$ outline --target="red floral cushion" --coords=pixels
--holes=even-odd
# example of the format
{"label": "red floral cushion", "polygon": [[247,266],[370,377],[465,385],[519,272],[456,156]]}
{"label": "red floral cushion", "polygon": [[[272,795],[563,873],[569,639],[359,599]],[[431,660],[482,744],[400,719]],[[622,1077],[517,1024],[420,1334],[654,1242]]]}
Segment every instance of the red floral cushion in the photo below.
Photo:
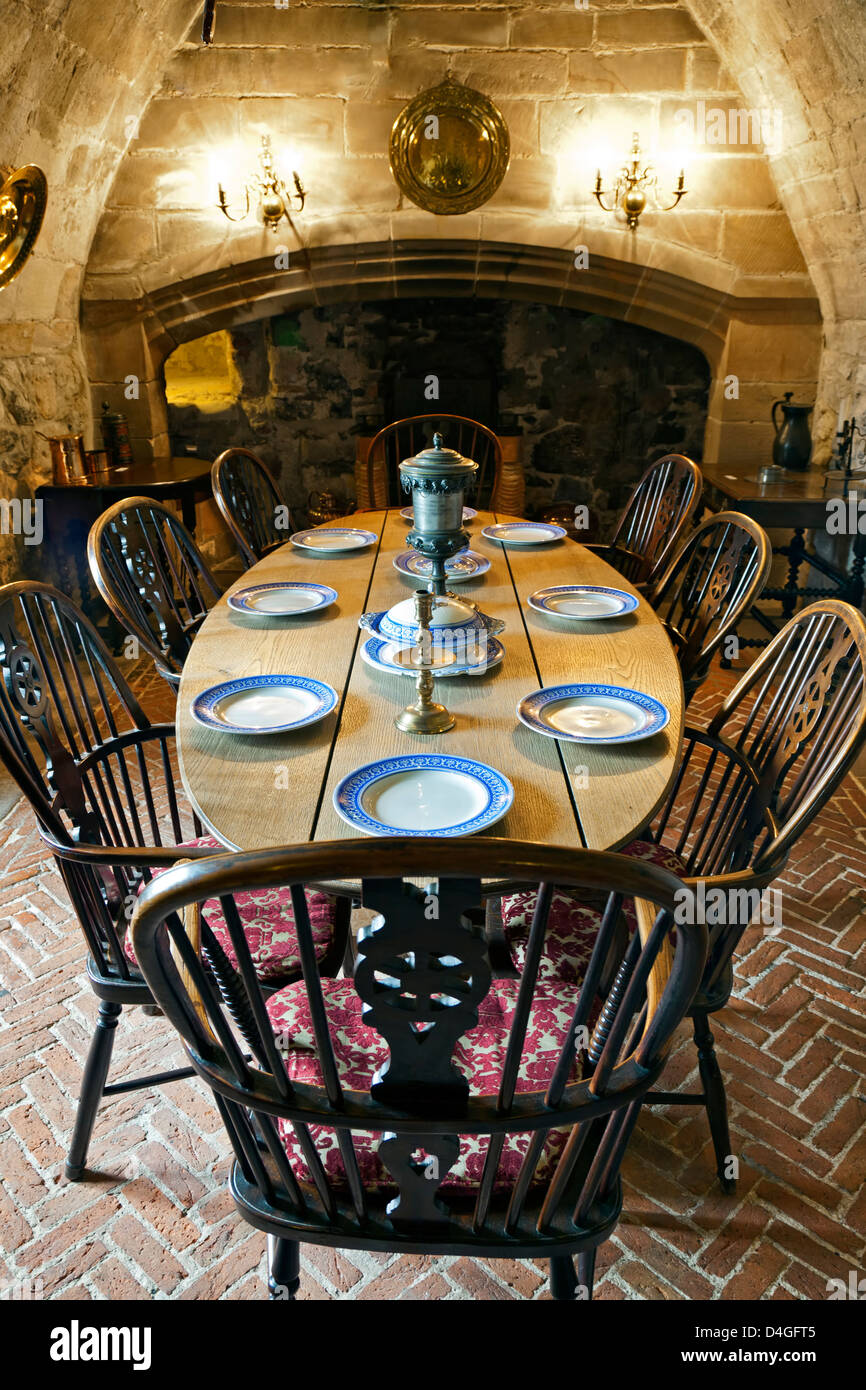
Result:
{"label": "red floral cushion", "polygon": [[[362,1003],[350,979],[321,980],[339,1077],[346,1090],[369,1092],[374,1075],[388,1058],[388,1045],[376,1030],[362,1022]],[[495,980],[478,1010],[479,1022],[455,1044],[454,1061],[475,1096],[494,1096],[498,1091],[519,982],[512,980]],[[572,984],[538,985],[532,1009],[516,1088],[518,1092],[544,1091],[550,1080],[573,1015],[579,991]],[[322,1079],[304,982],[295,982],[270,997],[267,1006],[290,1079],[322,1087]],[[486,1137],[461,1136],[459,1158],[442,1183],[441,1192],[471,1189],[480,1181],[488,1142]],[[354,1131],[354,1146],[363,1183],[367,1190],[395,1191],[395,1183],[376,1153],[382,1132]],[[329,1178],[341,1185],[346,1180],[334,1128],[311,1124],[310,1132]],[[500,1190],[515,1180],[530,1137],[524,1133],[506,1136],[495,1183]],[[279,1120],[279,1131],[298,1180],[312,1180],[290,1120]],[[536,1184],[548,1178],[569,1130],[550,1131],[533,1179]],[[573,1082],[582,1077],[579,1056],[570,1075]]]}
{"label": "red floral cushion", "polygon": [[[556,890],[553,894],[539,970],[539,980],[581,980],[587,969],[601,920],[599,911],[583,904],[574,893]],[[501,905],[503,930],[516,968],[523,969],[537,895],[534,890],[504,896]],[[686,869],[679,857],[670,850],[650,842],[637,840],[620,850],[622,854],[651,863],[683,877]],[[633,901],[624,900],[623,913],[630,932],[637,927]]]}
{"label": "red floral cushion", "polygon": [[[257,975],[264,982],[273,982],[300,971],[299,947],[290,891],[286,886],[236,894],[235,900],[244,928]],[[321,892],[307,889],[305,893],[317,959],[322,960],[331,945],[335,922],[335,899]],[[232,964],[237,966],[237,960],[218,899],[203,903],[202,913]],[[225,852],[225,847],[215,837],[203,836],[180,847],[204,847]],[[137,964],[130,932],[124,940],[124,953],[133,964]],[[153,874],[155,879],[163,870],[156,869]]]}

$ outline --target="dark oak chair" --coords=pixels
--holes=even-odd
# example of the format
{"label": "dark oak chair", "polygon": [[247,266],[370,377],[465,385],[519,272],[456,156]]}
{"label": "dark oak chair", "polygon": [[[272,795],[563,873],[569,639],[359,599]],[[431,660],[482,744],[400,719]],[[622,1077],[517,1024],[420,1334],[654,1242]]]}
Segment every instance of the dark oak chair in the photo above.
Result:
{"label": "dark oak chair", "polygon": [[502,470],[502,450],[497,436],[485,425],[465,417],[440,413],[410,417],[387,425],[373,438],[368,447],[361,492],[366,494],[370,508],[403,507],[409,504],[411,498],[401,490],[398,469],[399,462],[432,446],[434,430],[442,434],[444,447],[453,449],[479,464],[473,492],[467,499],[473,506],[495,510],[498,506],[507,511],[507,503],[499,497]]}
{"label": "dark oak chair", "polygon": [[663,571],[691,528],[701,500],[703,481],[699,466],[683,455],[669,454],[658,460],[647,469],[638,482],[618,522],[611,541],[603,545],[593,544],[588,547],[600,555],[636,587],[649,588]]}
{"label": "dark oak chair", "polygon": [[[755,914],[767,916],[761,894],[780,875],[795,844],[841,783],[866,741],[866,618],[847,603],[828,598],[805,609],[779,632],[729,694],[705,731],[687,726],[682,757],[672,789],[644,839],[628,847],[628,853],[663,864],[686,878],[703,898],[709,936],[707,964],[700,987],[690,1008],[702,1087],[701,1093],[650,1092],[649,1103],[704,1105],[707,1109],[719,1178],[726,1193],[735,1189],[725,1091],[708,1017],[727,1005],[733,988],[733,955]],[[579,969],[598,928],[598,911],[567,892],[555,892],[541,969],[549,978],[569,978]],[[527,919],[534,907],[534,895],[518,892],[501,900],[502,931],[518,968],[526,951]]]}
{"label": "dark oak chair", "polygon": [[121,500],[105,511],[92,526],[88,539],[88,558],[94,582],[111,612],[152,658],[159,672],[175,690],[193,638],[221,590],[186,528],[171,510],[157,502],[140,496]]}
{"label": "dark oak chair", "polygon": [[262,461],[252,452],[243,448],[229,448],[219,455],[212,466],[211,475],[213,495],[238,549],[248,567],[287,541],[292,529],[290,513],[271,474]]}
{"label": "dark oak chair", "polygon": [[772,565],[772,550],[767,536],[760,524],[737,512],[721,512],[706,519],[690,535],[648,595],[649,601],[663,620],[679,660],[687,702],[705,679],[714,656],[765,587]]}
{"label": "dark oak chair", "polygon": [[[94,627],[67,597],[45,584],[25,580],[0,588],[0,759],[33,808],[43,842],[53,855],[87,943],[87,978],[100,1003],[66,1165],[68,1178],[81,1178],[101,1096],[141,1088],[192,1074],[187,1068],[106,1085],[117,1023],[124,1006],[153,1006],[152,996],[135,959],[128,928],[137,893],[152,875],[182,859],[210,856],[224,847],[207,835],[179,792],[172,724],[151,724]],[[283,894],[248,899],[240,905],[253,961],[266,989],[273,990],[299,975],[300,961],[291,903]],[[317,952],[324,972],[335,972],[342,962],[347,937],[348,913],[328,895],[317,893],[310,903]],[[214,935],[207,962],[218,987],[229,997],[236,986],[236,962],[216,903],[206,906]]]}
{"label": "dark oak chair", "polygon": [[[268,1235],[271,1295],[293,1298],[299,1283],[299,1243],[362,1249],[550,1259],[554,1298],[591,1297],[596,1248],[615,1229],[621,1205],[620,1165],[644,1095],[661,1070],[669,1042],[700,981],[707,936],[700,925],[671,930],[676,905],[692,896],[671,873],[614,856],[485,838],[467,840],[391,838],[370,844],[356,840],[301,845],[177,867],[142,893],[133,923],[136,953],[157,1000],[182,1037],[192,1066],[211,1087],[235,1153],[230,1190],[242,1216]],[[505,875],[535,883],[562,882],[604,895],[608,904],[581,982],[551,984],[537,978],[551,892],[542,885],[522,977],[496,979],[484,932],[484,901]],[[289,884],[299,926],[304,979],[265,1000],[249,960],[234,903],[239,891]],[[359,933],[354,978],[323,980],[305,921],[303,885],[338,878],[377,916]],[[195,904],[218,895],[245,980],[246,1007],[229,1015],[200,962],[197,948],[210,949],[210,932]],[[641,899],[640,930],[627,942],[616,928],[621,894]],[[425,891],[406,881],[410,875],[430,883]]]}

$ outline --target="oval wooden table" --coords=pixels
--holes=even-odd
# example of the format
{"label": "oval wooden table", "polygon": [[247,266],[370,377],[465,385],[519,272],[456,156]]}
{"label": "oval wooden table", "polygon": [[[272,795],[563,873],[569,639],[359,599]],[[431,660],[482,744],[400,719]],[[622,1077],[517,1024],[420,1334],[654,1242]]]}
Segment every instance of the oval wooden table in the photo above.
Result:
{"label": "oval wooden table", "polygon": [[[288,544],[251,568],[233,588],[275,579],[310,579],[332,585],[339,599],[319,616],[268,618],[234,614],[223,597],[206,619],[186,661],[178,697],[177,726],[182,778],[189,798],[213,832],[230,848],[257,848],[359,835],[338,816],[331,797],[342,777],[373,759],[412,752],[439,752],[482,760],[504,773],[516,788],[512,809],[487,833],[522,840],[604,849],[622,847],[647,825],[673,782],[682,736],[684,699],[678,664],[666,633],[647,602],[621,619],[565,623],[531,610],[527,596],[540,587],[569,582],[631,587],[603,561],[569,539],[550,546],[508,550],[479,533],[494,517],[482,512],[469,525],[472,549],[490,559],[490,570],[480,579],[454,587],[504,623],[505,661],[482,676],[449,677],[436,682],[436,694],[457,717],[455,729],[443,735],[423,737],[399,732],[393,718],[415,695],[410,678],[380,673],[361,660],[359,614],[388,608],[416,587],[393,568],[393,557],[404,550],[408,527],[396,511],[359,513],[355,523],[379,534],[379,545],[337,556],[312,555]],[[515,716],[519,699],[540,687],[583,680],[640,689],[662,701],[672,713],[667,729],[644,741],[602,748],[548,738],[524,727]],[[337,710],[324,721],[293,734],[262,737],[224,734],[204,728],[191,717],[190,702],[203,690],[223,680],[266,673],[298,674],[327,681],[341,696]]]}

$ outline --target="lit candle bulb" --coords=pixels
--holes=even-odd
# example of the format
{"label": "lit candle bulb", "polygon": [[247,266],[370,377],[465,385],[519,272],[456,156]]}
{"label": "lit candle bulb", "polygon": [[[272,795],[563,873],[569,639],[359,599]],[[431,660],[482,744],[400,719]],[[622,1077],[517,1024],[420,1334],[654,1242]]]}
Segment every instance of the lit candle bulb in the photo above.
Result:
{"label": "lit candle bulb", "polygon": [[848,412],[850,405],[850,395],[844,398],[840,405],[836,431],[838,435],[843,432],[844,425],[848,417]]}

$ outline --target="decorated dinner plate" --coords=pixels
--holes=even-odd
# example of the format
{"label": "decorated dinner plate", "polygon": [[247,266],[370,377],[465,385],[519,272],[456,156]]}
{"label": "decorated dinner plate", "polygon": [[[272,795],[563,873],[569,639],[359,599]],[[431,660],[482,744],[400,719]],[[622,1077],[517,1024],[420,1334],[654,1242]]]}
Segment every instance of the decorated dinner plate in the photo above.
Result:
{"label": "decorated dinner plate", "polygon": [[[490,570],[490,562],[487,558],[468,549],[464,549],[448,559],[445,564],[446,576],[449,582],[461,582],[478,577]],[[415,551],[405,551],[394,557],[393,565],[404,576],[425,580],[429,579],[432,571],[432,562],[430,558]]]}
{"label": "decorated dinner plate", "polygon": [[191,706],[193,717],[206,727],[232,733],[251,735],[265,735],[293,731],[324,719],[336,707],[338,694],[330,685],[315,679],[293,675],[273,674],[246,677],[224,682],[205,690],[196,697]]}
{"label": "decorated dinner plate", "polygon": [[313,582],[287,581],[277,581],[250,586],[228,596],[228,606],[239,613],[272,616],[295,616],[325,609],[337,599],[337,591],[329,586]]}
{"label": "decorated dinner plate", "polygon": [[410,754],[372,762],[347,775],[334,790],[334,807],[344,821],[367,834],[379,836],[397,835],[454,837],[471,834],[499,821],[509,811],[515,792],[507,777],[493,768],[473,760],[438,754]]}
{"label": "decorated dinner plate", "polygon": [[[477,510],[468,506],[463,506],[462,517],[463,522],[469,521],[477,516]],[[400,516],[408,522],[412,522],[414,518],[413,506],[408,506],[400,510]]]}
{"label": "decorated dinner plate", "polygon": [[[445,648],[439,648],[443,658],[442,665],[434,666],[433,673],[435,678],[447,676],[481,674],[501,663],[505,652],[503,644],[494,638],[487,638],[485,643],[481,638],[476,649],[458,652]],[[415,649],[373,635],[361,647],[362,659],[370,666],[388,674],[402,674],[417,676],[418,668],[407,654]],[[435,644],[432,649],[433,658],[438,654]]]}
{"label": "decorated dinner plate", "polygon": [[569,620],[585,620],[618,617],[634,611],[639,603],[639,598],[619,589],[592,585],[561,585],[541,589],[530,595],[528,601],[531,608],[554,618]]}
{"label": "decorated dinner plate", "polygon": [[376,533],[356,528],[321,527],[295,533],[289,538],[296,547],[320,553],[340,553],[367,547],[379,539]]}
{"label": "decorated dinner plate", "polygon": [[550,737],[591,744],[613,744],[637,741],[657,733],[667,725],[670,715],[666,707],[654,698],[641,692],[615,686],[596,684],[574,684],[555,686],[539,690],[525,697],[517,706],[517,717],[530,729]]}
{"label": "decorated dinner plate", "polygon": [[548,544],[563,539],[567,534],[565,529],[552,523],[532,522],[514,522],[489,525],[484,527],[481,534],[491,540],[498,541],[507,546],[515,546]]}

